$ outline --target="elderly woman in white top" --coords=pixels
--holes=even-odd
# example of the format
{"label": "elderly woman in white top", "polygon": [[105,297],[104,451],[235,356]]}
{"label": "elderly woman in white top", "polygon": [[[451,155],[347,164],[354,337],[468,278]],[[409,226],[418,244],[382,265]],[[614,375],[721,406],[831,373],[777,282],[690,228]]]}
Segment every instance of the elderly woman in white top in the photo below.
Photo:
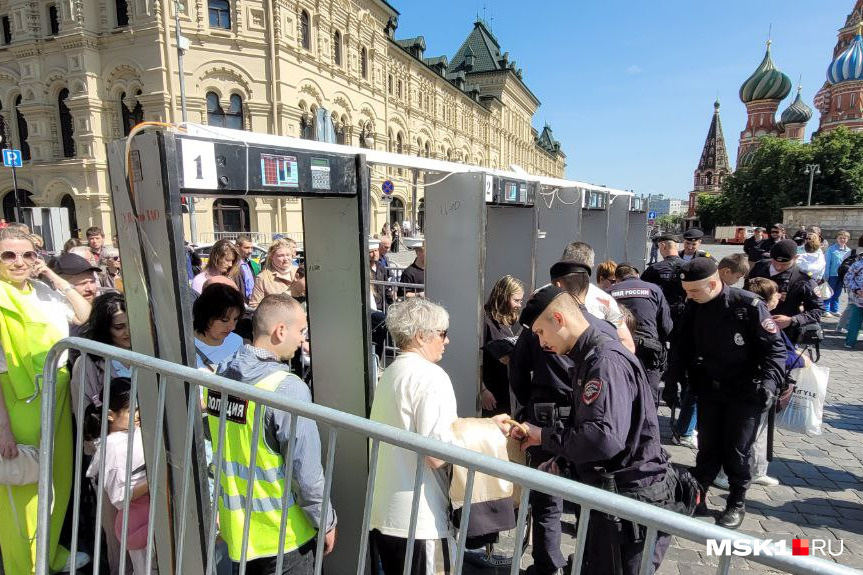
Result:
{"label": "elderly woman in white top", "polygon": [[[451,427],[458,417],[455,394],[449,376],[437,364],[442,358],[447,345],[448,313],[442,307],[422,298],[412,298],[392,305],[388,311],[386,325],[401,353],[385,371],[377,387],[370,419],[446,442],[451,441]],[[373,560],[379,561],[385,575],[402,573],[408,537],[417,460],[414,453],[381,442],[370,519]],[[449,503],[446,482],[441,483],[436,471],[446,463],[433,457],[426,457],[416,530],[416,542],[413,553],[412,574],[422,575],[434,573],[435,558],[446,553],[445,539],[449,533],[447,511]],[[493,418],[501,429],[506,433],[508,415],[503,414]]]}

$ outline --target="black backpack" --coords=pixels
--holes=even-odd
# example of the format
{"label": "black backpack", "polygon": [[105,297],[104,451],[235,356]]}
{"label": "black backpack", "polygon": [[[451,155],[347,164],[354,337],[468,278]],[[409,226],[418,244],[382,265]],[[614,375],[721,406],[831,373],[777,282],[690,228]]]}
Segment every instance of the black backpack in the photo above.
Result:
{"label": "black backpack", "polygon": [[855,248],[842,262],[838,268],[838,278],[840,281],[844,281],[844,278],[847,273],[852,265],[859,259],[863,256],[863,254],[858,255]]}

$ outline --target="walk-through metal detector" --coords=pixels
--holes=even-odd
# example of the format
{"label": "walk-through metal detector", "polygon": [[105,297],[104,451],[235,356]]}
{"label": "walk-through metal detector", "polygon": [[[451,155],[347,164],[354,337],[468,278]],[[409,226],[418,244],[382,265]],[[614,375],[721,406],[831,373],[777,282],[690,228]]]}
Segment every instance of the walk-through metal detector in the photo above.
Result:
{"label": "walk-through metal detector", "polygon": [[638,270],[643,271],[646,262],[648,234],[647,213],[647,198],[640,196],[630,196],[629,201],[626,252],[626,261],[640,266]]}
{"label": "walk-through metal detector", "polygon": [[[168,132],[135,136],[127,159],[123,140],[109,146],[111,190],[122,258],[126,299],[134,351],[186,365],[195,365],[191,307],[192,301],[186,269],[180,196],[238,197],[273,196],[302,197],[314,398],[317,403],[365,417],[371,388],[370,334],[366,308],[369,297],[368,248],[368,173],[363,156],[317,151],[298,147],[295,140],[277,139],[287,145],[254,144],[238,139],[196,137]],[[163,572],[204,575],[210,508],[199,416],[190,420],[189,410],[199,411],[199,400],[177,386],[168,386],[164,430],[165,460],[159,462],[159,491],[151,494],[152,504],[157,506],[155,533],[159,565]],[[368,463],[366,442],[359,436],[341,435],[336,448],[332,500],[339,516],[339,543],[325,564],[328,573],[355,572]],[[158,394],[156,377],[140,374],[139,395],[147,469],[156,469],[151,459],[157,435],[154,426]],[[187,471],[192,473],[187,511],[183,515],[183,479]],[[183,468],[187,444],[196,446],[191,471]],[[128,160],[128,182],[124,170]]]}
{"label": "walk-through metal detector", "polygon": [[542,286],[549,281],[549,271],[552,265],[559,261],[566,245],[581,238],[582,214],[582,195],[587,191],[576,187],[559,187],[543,186],[540,190],[536,201],[537,221],[538,226],[535,265],[535,277],[536,287]]}
{"label": "walk-through metal detector", "polygon": [[608,189],[588,189],[583,196],[582,207],[582,231],[580,240],[590,244],[595,252],[595,265],[609,259],[619,263],[626,261],[628,256],[628,237],[630,202],[632,194],[624,191]]}
{"label": "walk-through metal detector", "polygon": [[449,334],[450,344],[440,364],[453,381],[460,417],[476,417],[479,386],[484,303],[495,282],[507,273],[521,280],[529,293],[534,283],[534,258],[537,224],[534,206],[538,183],[478,172],[453,173],[427,189],[425,204],[426,266],[426,297],[446,307],[450,317]]}

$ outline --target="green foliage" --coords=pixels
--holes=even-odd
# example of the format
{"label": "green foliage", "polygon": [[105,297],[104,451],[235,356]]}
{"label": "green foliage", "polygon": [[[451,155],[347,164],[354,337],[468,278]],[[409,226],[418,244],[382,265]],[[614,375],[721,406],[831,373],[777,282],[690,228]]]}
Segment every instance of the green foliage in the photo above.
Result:
{"label": "green foliage", "polygon": [[674,214],[676,215],[669,214],[665,214],[656,219],[656,224],[662,231],[675,232],[681,231],[684,219],[682,215]]}
{"label": "green foliage", "polygon": [[815,138],[810,144],[773,137],[763,137],[748,166],[740,168],[725,180],[722,195],[710,197],[700,196],[698,214],[704,228],[709,229],[716,225],[745,224],[769,225],[782,219],[782,208],[806,204],[810,177],[803,173],[807,164],[820,164],[821,175],[814,177],[812,205],[848,205],[863,202],[863,132],[853,132],[842,127]]}

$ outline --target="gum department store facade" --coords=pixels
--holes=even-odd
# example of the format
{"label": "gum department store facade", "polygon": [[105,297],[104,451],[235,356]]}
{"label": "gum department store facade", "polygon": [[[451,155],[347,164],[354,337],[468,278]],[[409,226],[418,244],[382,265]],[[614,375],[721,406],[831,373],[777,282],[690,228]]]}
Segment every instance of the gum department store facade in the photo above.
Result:
{"label": "gum department store facade", "polygon": [[[478,20],[455,56],[426,57],[424,38],[397,39],[398,11],[381,0],[187,0],[179,15],[183,34],[191,43],[184,62],[189,121],[314,139],[315,113],[322,108],[330,113],[338,142],[498,168],[516,164],[532,173],[563,177],[566,158],[548,126],[540,134],[531,126],[539,101],[522,80],[522,72],[501,48],[487,26]],[[113,231],[105,146],[142,120],[181,121],[173,0],[0,0],[0,116],[4,145],[22,149],[25,161],[17,176],[22,205],[69,207],[78,229],[99,225],[110,235]],[[280,199],[199,199],[196,203],[199,240],[212,240],[214,230],[296,234],[301,228],[301,201]],[[371,231],[376,231],[392,217],[411,218],[409,175],[392,172],[397,187],[389,207],[380,201],[380,183],[387,173],[373,171]],[[10,169],[0,171],[0,189],[5,217],[10,219],[14,202]]]}

